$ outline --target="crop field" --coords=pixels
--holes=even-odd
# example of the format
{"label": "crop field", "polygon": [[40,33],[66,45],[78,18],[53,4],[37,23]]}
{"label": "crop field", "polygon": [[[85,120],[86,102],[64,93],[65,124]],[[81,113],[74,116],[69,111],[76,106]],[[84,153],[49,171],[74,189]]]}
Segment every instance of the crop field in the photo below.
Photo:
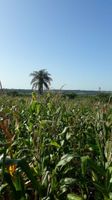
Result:
{"label": "crop field", "polygon": [[5,95],[0,95],[0,200],[80,200],[112,200],[112,103],[110,100],[106,101],[101,98],[90,97],[80,98],[77,97],[73,99],[66,98],[60,94],[48,94],[37,96],[33,92],[32,97],[13,97]]}

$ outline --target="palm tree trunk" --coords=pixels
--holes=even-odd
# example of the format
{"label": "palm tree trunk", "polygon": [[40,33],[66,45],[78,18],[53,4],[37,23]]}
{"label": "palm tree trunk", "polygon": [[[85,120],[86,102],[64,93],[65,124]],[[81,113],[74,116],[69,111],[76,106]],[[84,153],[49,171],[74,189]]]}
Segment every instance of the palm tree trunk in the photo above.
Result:
{"label": "palm tree trunk", "polygon": [[38,91],[41,96],[43,93],[43,84],[39,84]]}

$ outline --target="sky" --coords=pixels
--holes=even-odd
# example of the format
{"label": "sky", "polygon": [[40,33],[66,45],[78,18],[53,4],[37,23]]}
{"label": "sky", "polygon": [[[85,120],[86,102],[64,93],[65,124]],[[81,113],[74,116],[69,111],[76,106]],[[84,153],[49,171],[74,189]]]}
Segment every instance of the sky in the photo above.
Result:
{"label": "sky", "polygon": [[52,89],[58,89],[91,90],[98,90],[100,86],[102,90],[112,90],[112,15],[112,0],[0,0],[0,79],[4,88],[31,89],[31,77],[28,75],[34,71],[38,71],[41,69],[45,69],[50,73],[53,80],[50,87]]}

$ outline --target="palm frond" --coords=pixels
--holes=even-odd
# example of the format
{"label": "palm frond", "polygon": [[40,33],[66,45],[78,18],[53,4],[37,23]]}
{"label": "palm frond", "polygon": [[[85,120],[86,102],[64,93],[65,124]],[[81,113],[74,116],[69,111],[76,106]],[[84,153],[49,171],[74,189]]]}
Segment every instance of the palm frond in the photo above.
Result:
{"label": "palm frond", "polygon": [[32,71],[34,72],[29,75],[33,77],[31,81],[32,88],[34,89],[35,88],[36,89],[38,87],[39,94],[40,92],[42,95],[43,91],[43,86],[47,89],[49,89],[49,84],[50,86],[52,80],[51,76],[50,78],[51,74],[50,75],[46,69],[44,69],[37,71]]}

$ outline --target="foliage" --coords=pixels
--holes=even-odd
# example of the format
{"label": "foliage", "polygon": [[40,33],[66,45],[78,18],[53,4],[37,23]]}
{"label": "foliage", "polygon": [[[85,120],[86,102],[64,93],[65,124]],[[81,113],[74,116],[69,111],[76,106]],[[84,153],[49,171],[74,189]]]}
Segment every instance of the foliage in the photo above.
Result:
{"label": "foliage", "polygon": [[38,90],[39,94],[43,94],[43,87],[46,87],[44,88],[49,89],[49,86],[52,80],[53,79],[49,76],[51,76],[45,69],[41,69],[43,70],[35,71],[29,75],[33,77],[31,81],[32,87],[33,89],[37,89],[38,86]]}
{"label": "foliage", "polygon": [[78,96],[77,95],[76,93],[67,93],[63,94],[64,97],[68,97],[70,99],[74,99]]}
{"label": "foliage", "polygon": [[105,103],[111,102],[112,104],[112,97],[111,93],[109,93],[99,92],[96,97],[98,97],[96,98]]}
{"label": "foliage", "polygon": [[11,200],[15,199],[20,200],[28,200],[32,199],[37,200],[60,200],[64,199],[71,200],[92,200],[112,200],[112,107],[111,103],[104,104],[104,103],[91,98],[70,100],[65,98],[59,94],[56,95],[48,93],[38,97],[34,92],[31,97],[22,98],[18,97],[2,96],[0,98],[0,137],[1,141],[0,146],[0,198],[4,200]]}

